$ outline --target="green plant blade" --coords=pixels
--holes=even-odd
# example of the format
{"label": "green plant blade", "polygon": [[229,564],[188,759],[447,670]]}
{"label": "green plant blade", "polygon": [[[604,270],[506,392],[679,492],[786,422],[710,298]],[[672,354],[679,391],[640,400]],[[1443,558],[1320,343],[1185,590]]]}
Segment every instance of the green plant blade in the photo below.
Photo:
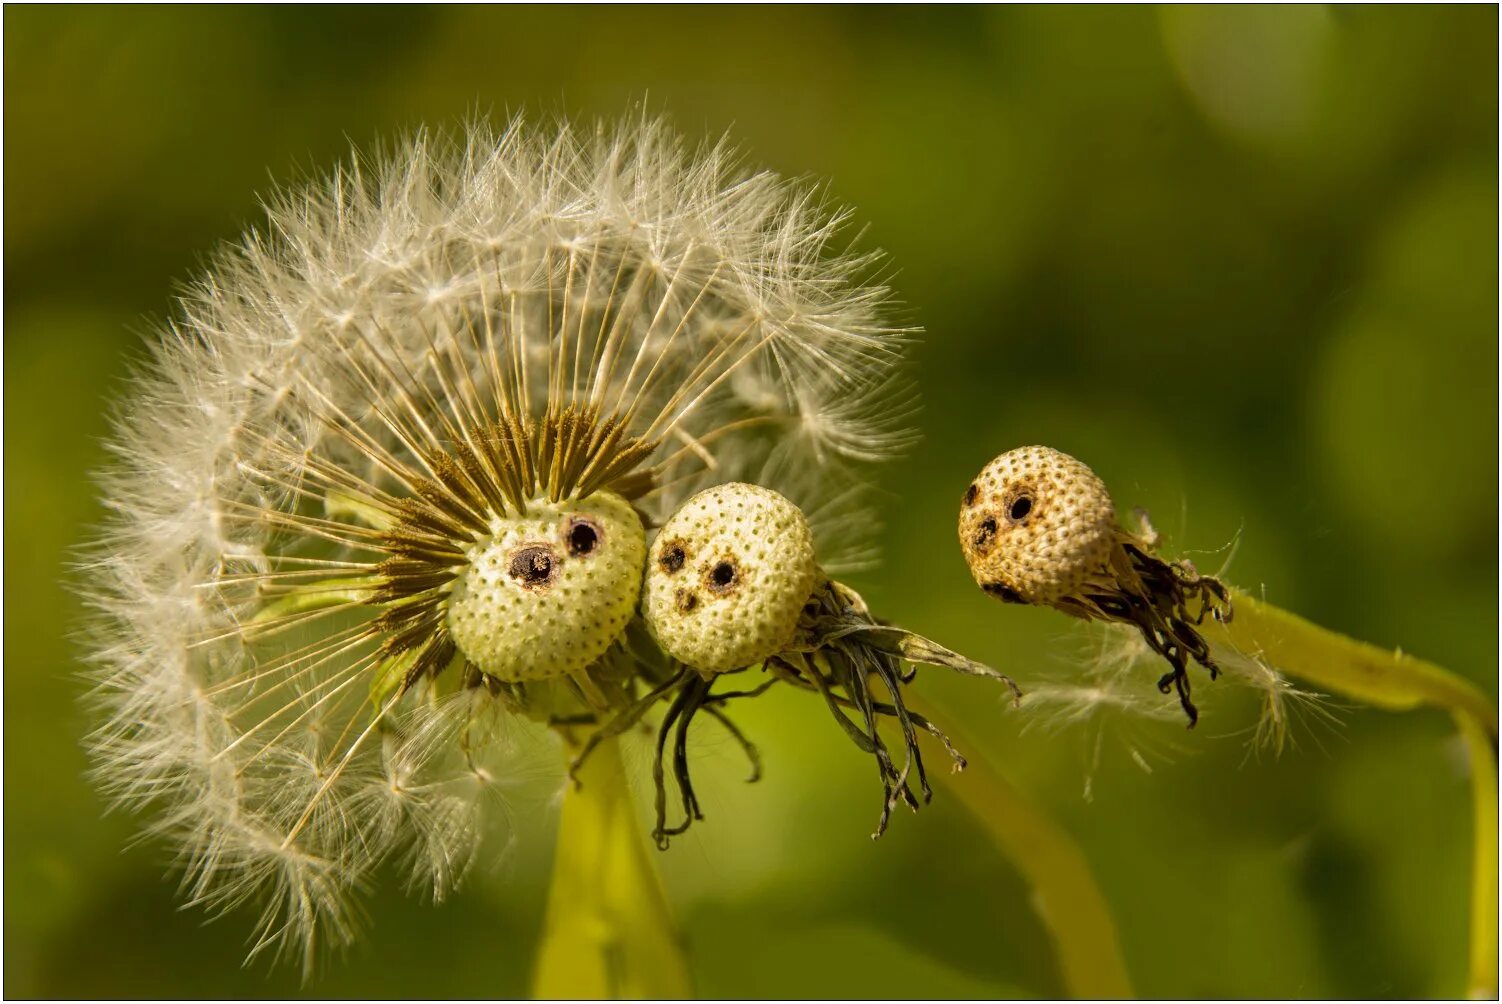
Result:
{"label": "green plant blade", "polygon": [[1474,831],[1470,947],[1470,961],[1467,994],[1471,999],[1495,999],[1498,994],[1498,780],[1495,739],[1483,725],[1458,712],[1455,717],[1467,747],[1471,768],[1474,810]]}

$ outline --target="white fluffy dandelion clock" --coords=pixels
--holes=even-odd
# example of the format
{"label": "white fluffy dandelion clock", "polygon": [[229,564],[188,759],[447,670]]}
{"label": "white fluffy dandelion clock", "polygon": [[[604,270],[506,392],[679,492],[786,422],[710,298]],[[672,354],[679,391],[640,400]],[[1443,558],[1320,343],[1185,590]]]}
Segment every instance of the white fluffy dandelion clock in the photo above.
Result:
{"label": "white fluffy dandelion clock", "polygon": [[111,514],[85,562],[99,725],[90,740],[100,784],[125,804],[152,807],[153,828],[179,841],[193,900],[224,909],[258,897],[268,905],[255,946],[313,951],[351,936],[348,896],[382,860],[404,855],[416,880],[440,895],[466,871],[507,778],[506,745],[519,717],[584,720],[630,702],[640,670],[628,645],[646,561],[646,530],[698,488],[727,479],[815,471],[827,486],[856,484],[852,471],[900,443],[902,334],[885,321],[885,288],[863,282],[873,258],[844,252],[836,239],[845,217],[796,184],[740,170],[722,147],[691,149],[660,123],[637,121],[584,133],[514,124],[499,135],[479,126],[457,140],[421,135],[375,161],[356,161],[321,184],[273,200],[267,228],[225,251],[191,290],[122,404],[101,488]]}

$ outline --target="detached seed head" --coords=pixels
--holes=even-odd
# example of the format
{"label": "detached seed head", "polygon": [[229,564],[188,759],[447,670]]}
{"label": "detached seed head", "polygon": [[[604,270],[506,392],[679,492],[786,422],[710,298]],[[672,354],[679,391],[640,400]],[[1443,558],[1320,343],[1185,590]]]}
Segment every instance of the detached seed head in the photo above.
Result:
{"label": "detached seed head", "polygon": [[819,576],[809,522],[799,508],[779,493],[745,483],[729,483],[707,489],[685,502],[661,528],[651,548],[645,576],[644,620],[666,654],[704,673],[720,673],[744,668],[765,660],[787,646]]}
{"label": "detached seed head", "polygon": [[959,519],[959,538],[973,577],[985,591],[1007,602],[1051,604],[1069,595],[1109,562],[1117,532],[1115,507],[1104,484],[1089,467],[1078,460],[1048,447],[1034,446],[1009,451],[989,463],[965,491]]}
{"label": "detached seed head", "polygon": [[529,502],[526,516],[497,517],[491,523],[491,535],[468,548],[468,561],[450,596],[447,617],[448,632],[466,658],[488,674],[504,681],[538,680],[581,670],[600,658],[625,629],[637,604],[646,549],[644,527],[633,508],[617,494],[601,490],[581,500]]}

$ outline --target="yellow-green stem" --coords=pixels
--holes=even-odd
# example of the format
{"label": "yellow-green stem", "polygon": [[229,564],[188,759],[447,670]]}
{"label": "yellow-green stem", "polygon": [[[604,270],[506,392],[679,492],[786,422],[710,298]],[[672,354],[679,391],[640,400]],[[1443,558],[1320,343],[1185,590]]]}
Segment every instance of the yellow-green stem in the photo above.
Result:
{"label": "yellow-green stem", "polygon": [[[1036,909],[1053,942],[1066,994],[1074,998],[1119,999],[1133,997],[1114,922],[1082,851],[1064,829],[1014,787],[981,756],[972,756],[965,771],[948,775],[951,789],[1003,856],[1011,861],[1032,889]],[[954,731],[946,716],[932,714],[915,693],[904,695],[909,706],[932,720],[944,720],[953,741],[968,754],[980,748]]]}
{"label": "yellow-green stem", "polygon": [[1470,967],[1467,994],[1474,999],[1496,998],[1498,993],[1498,783],[1495,738],[1469,716],[1457,713],[1455,719],[1465,740],[1471,766],[1474,807],[1473,883],[1471,913]]}
{"label": "yellow-green stem", "polygon": [[553,999],[683,999],[693,995],[687,959],[631,797],[617,739],[600,742],[578,773],[579,785],[570,785],[565,793],[544,929],[533,980],[533,997]]}
{"label": "yellow-green stem", "polygon": [[1467,992],[1474,997],[1496,997],[1498,990],[1497,918],[1498,890],[1497,712],[1493,703],[1470,682],[1434,664],[1340,635],[1238,591],[1234,597],[1235,616],[1218,639],[1249,655],[1260,657],[1282,672],[1308,682],[1325,691],[1388,710],[1408,710],[1427,706],[1448,711],[1457,723],[1468,752],[1473,783],[1474,827],[1470,956]]}
{"label": "yellow-green stem", "polygon": [[1400,651],[1391,651],[1337,634],[1237,590],[1233,595],[1235,616],[1222,630],[1226,641],[1247,655],[1261,655],[1281,671],[1314,684],[1321,689],[1388,710],[1408,710],[1425,705],[1469,715],[1495,739],[1497,735],[1497,714],[1494,705],[1473,684],[1451,672]]}

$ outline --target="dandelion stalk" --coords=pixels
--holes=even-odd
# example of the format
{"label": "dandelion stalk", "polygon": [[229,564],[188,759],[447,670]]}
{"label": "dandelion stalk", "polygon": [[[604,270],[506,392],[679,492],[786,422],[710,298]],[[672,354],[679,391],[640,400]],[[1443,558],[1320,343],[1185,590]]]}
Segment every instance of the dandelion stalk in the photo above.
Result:
{"label": "dandelion stalk", "polygon": [[533,982],[533,997],[547,999],[689,998],[692,992],[687,960],[633,806],[617,739],[601,741],[579,767],[576,784],[569,785],[565,793],[545,924]]}
{"label": "dandelion stalk", "polygon": [[[1068,832],[1031,802],[982,757],[972,757],[965,771],[947,773],[953,792],[1006,859],[1011,860],[1031,888],[1038,913],[1053,942],[1066,993],[1069,997],[1087,999],[1122,999],[1134,997],[1112,916],[1083,853]],[[917,694],[907,694],[907,706],[928,718],[946,717],[932,710]],[[969,743],[951,727],[950,736],[957,744],[974,750],[982,746]]]}
{"label": "dandelion stalk", "polygon": [[1244,593],[1233,593],[1235,618],[1218,630],[1229,644],[1323,690],[1387,710],[1404,711],[1428,706],[1448,711],[1456,722],[1470,758],[1474,808],[1474,832],[1470,959],[1467,992],[1474,997],[1495,997],[1498,991],[1497,918],[1498,877],[1497,712],[1492,704],[1473,684],[1454,673],[1399,651],[1390,651],[1329,631]]}
{"label": "dandelion stalk", "polygon": [[1409,710],[1427,705],[1473,719],[1496,743],[1498,714],[1490,701],[1472,684],[1452,672],[1399,651],[1390,651],[1334,633],[1237,590],[1233,595],[1235,617],[1221,629],[1227,642],[1248,655],[1263,655],[1279,669],[1326,690],[1386,710]]}
{"label": "dandelion stalk", "polygon": [[1498,782],[1496,756],[1496,736],[1470,717],[1457,714],[1456,720],[1466,745],[1472,768],[1474,844],[1473,848],[1472,911],[1467,995],[1473,999],[1496,998],[1498,991]]}

